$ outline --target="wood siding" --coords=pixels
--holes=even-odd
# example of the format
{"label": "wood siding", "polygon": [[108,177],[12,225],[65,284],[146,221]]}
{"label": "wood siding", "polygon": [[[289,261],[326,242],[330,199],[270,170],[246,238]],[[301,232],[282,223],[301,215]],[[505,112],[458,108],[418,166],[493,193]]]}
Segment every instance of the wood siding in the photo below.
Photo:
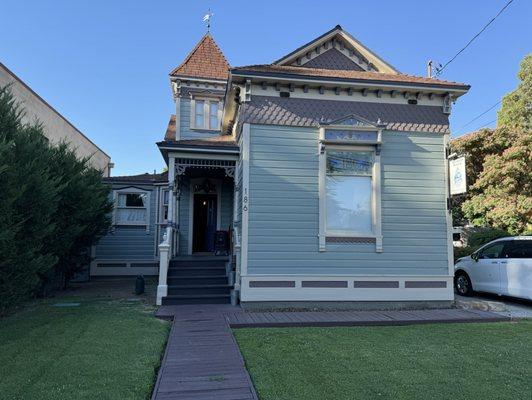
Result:
{"label": "wood siding", "polygon": [[432,133],[383,132],[383,141],[381,157],[383,253],[375,253],[375,244],[327,243],[327,252],[318,253],[318,130],[313,128],[262,125],[251,125],[249,235],[248,274],[273,274],[370,275],[375,274],[420,275],[448,275],[447,242],[443,136]]}
{"label": "wood siding", "polygon": [[[115,226],[112,231],[105,236],[101,238],[96,247],[96,261],[101,260],[125,260],[129,261],[144,260],[156,260],[156,238],[157,230],[156,226],[157,218],[157,210],[158,204],[157,191],[155,187],[142,185],[137,187],[150,192],[149,209],[149,232],[147,232],[145,226]],[[127,186],[121,185],[119,186],[113,186],[113,190],[126,188]]]}

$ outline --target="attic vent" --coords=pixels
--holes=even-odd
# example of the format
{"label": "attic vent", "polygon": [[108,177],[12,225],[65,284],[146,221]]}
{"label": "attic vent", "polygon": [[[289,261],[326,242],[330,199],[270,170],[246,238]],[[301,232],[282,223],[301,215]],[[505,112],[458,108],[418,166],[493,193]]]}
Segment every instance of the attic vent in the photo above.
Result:
{"label": "attic vent", "polygon": [[286,98],[290,97],[290,93],[285,91],[281,91],[280,93],[280,97],[284,97]]}

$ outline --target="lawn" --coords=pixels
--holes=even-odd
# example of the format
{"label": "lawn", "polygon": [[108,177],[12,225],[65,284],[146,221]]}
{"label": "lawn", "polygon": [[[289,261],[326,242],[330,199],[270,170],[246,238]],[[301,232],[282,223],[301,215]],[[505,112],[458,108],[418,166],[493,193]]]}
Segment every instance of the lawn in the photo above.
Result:
{"label": "lawn", "polygon": [[532,387],[532,321],[522,321],[517,323],[466,324],[448,324],[395,327],[301,328],[236,329],[234,332],[261,400],[302,400],[325,399],[344,400],[367,399],[455,399],[514,399],[531,399]]}
{"label": "lawn", "polygon": [[[81,298],[55,299],[34,304],[11,316],[0,320],[0,399],[38,399],[146,399],[150,396],[163,349],[165,345],[170,324],[153,318],[153,308],[142,303],[113,299]],[[53,306],[59,302],[79,302],[80,306],[66,307]]]}

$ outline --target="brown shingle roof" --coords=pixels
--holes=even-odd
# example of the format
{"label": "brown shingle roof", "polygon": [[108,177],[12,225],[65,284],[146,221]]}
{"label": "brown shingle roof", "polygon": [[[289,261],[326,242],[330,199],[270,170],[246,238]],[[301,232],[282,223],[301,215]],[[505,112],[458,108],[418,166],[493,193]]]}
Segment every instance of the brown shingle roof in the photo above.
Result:
{"label": "brown shingle roof", "polygon": [[208,32],[198,43],[182,63],[170,73],[170,76],[183,76],[224,80],[227,79],[230,66],[227,60],[218,46]]}
{"label": "brown shingle roof", "polygon": [[170,140],[175,140],[176,136],[176,116],[174,113],[170,118],[164,138],[165,141]]}
{"label": "brown shingle roof", "polygon": [[252,65],[233,68],[231,72],[245,71],[269,73],[318,77],[329,78],[335,78],[359,80],[377,81],[395,83],[428,84],[436,86],[459,86],[468,89],[468,85],[462,83],[423,77],[414,76],[400,73],[396,74],[391,74],[375,72],[348,70],[335,70],[315,68],[308,68],[297,66],[265,65]]}

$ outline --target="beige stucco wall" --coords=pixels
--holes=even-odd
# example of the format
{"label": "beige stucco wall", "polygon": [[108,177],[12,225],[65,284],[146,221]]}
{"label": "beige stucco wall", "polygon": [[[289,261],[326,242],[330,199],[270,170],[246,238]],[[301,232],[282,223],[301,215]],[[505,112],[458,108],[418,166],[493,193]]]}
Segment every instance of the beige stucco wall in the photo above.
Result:
{"label": "beige stucco wall", "polygon": [[38,119],[43,125],[46,137],[53,143],[57,143],[63,140],[67,141],[75,150],[79,157],[91,156],[91,162],[94,167],[102,171],[104,176],[109,176],[110,172],[109,167],[111,160],[109,156],[105,153],[76,128],[43,99],[23,82],[17,76],[0,62],[0,88],[11,83],[11,91],[17,101],[24,107],[26,112],[23,121],[31,123]]}

